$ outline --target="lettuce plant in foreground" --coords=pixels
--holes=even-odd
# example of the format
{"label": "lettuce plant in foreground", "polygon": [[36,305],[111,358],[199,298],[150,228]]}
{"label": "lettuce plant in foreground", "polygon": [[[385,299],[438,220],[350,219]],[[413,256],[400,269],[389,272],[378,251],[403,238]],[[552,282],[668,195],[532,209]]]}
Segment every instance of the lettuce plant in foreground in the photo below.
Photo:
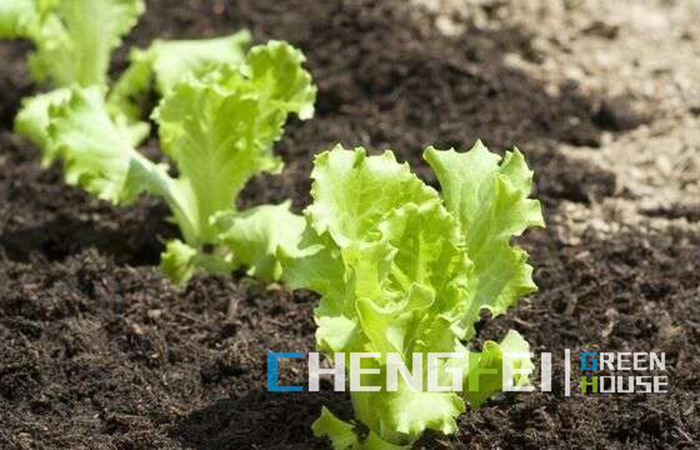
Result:
{"label": "lettuce plant in foreground", "polygon": [[262,278],[278,278],[281,272],[275,256],[278,245],[295,245],[305,221],[289,212],[289,205],[263,206],[242,212],[236,209],[236,198],[250,178],[264,172],[276,173],[282,169],[282,161],[273,154],[273,144],[280,139],[287,117],[292,113],[305,120],[313,115],[316,90],[307,71],[302,66],[305,56],[286,43],[274,41],[251,49],[243,64],[219,65],[200,75],[191,74],[177,84],[152,115],[158,125],[162,150],[177,166],[177,176],[171,176],[167,165],[150,162],[134,148],[129,131],[112,120],[100,88],[72,89],[70,99],[51,108],[49,134],[51,154],[63,160],[66,182],[82,187],[100,198],[116,204],[128,204],[145,191],[166,200],[184,239],[169,241],[160,266],[176,282],[185,283],[197,268],[225,273],[241,265],[250,266],[251,273]]}
{"label": "lettuce plant in foreground", "polygon": [[[307,229],[297,249],[279,249],[286,280],[294,287],[311,289],[321,294],[321,302],[315,311],[317,348],[333,359],[334,353],[373,352],[377,357],[364,359],[363,369],[386,369],[388,353],[398,353],[408,368],[413,371],[412,353],[455,353],[464,355],[464,360],[440,360],[438,367],[440,385],[450,385],[453,364],[464,364],[464,392],[431,392],[413,389],[400,377],[397,391],[386,390],[384,375],[362,374],[362,386],[382,386],[381,392],[351,392],[355,418],[370,431],[341,420],[325,408],[313,427],[316,435],[330,438],[335,449],[393,449],[410,447],[427,428],[451,434],[456,430],[456,417],[465,410],[465,401],[474,407],[483,403],[490,395],[502,389],[502,361],[506,352],[528,352],[529,344],[513,330],[500,343],[486,342],[481,352],[470,352],[464,344],[473,338],[480,311],[487,308],[494,317],[503,313],[523,296],[536,291],[526,251],[510,243],[511,237],[520,235],[527,227],[544,225],[539,202],[530,198],[532,175],[518,149],[501,159],[478,142],[471,151],[464,153],[427,148],[424,156],[441,182],[441,195],[418,179],[405,164],[398,164],[390,151],[380,156],[367,156],[363,148],[350,151],[339,147],[317,156],[313,173],[312,204],[306,211]],[[529,359],[520,357],[508,362],[508,368],[533,367]],[[527,376],[517,375],[514,382],[518,386],[528,382]]]}

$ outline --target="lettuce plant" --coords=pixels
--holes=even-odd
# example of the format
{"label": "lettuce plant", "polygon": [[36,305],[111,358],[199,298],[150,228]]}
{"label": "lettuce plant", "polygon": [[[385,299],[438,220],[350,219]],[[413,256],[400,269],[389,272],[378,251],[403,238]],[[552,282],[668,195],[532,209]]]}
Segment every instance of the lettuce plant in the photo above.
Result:
{"label": "lettuce plant", "polygon": [[[464,364],[465,393],[414,390],[400,377],[397,391],[386,390],[383,374],[362,374],[362,385],[381,386],[380,392],[351,392],[356,423],[342,421],[325,408],[313,427],[316,436],[329,436],[335,449],[386,449],[409,448],[427,428],[451,434],[456,430],[456,417],[464,411],[466,402],[476,407],[502,388],[501,371],[504,353],[529,351],[529,344],[513,330],[499,343],[488,341],[480,352],[471,352],[465,345],[476,336],[474,326],[484,308],[494,316],[502,314],[523,296],[536,291],[526,252],[509,241],[530,226],[544,226],[539,202],[530,198],[532,175],[518,149],[501,158],[478,143],[467,153],[426,149],[424,156],[439,179],[443,191],[439,193],[414,176],[407,165],[397,163],[391,151],[379,156],[367,156],[364,149],[346,150],[340,147],[317,156],[313,173],[312,204],[306,211],[307,228],[298,246],[290,251],[286,247],[279,250],[285,278],[293,287],[310,289],[322,295],[315,312],[317,348],[331,358],[337,353],[365,352],[376,353],[376,357],[364,359],[363,369],[378,369],[385,374],[388,353],[399,353],[404,364],[413,371],[412,353],[456,353],[464,356],[464,360],[440,360],[438,367],[439,380],[448,385],[455,364]],[[533,365],[528,358],[520,357],[508,362],[508,367],[524,368]],[[529,382],[523,374],[514,377],[517,386]]]}
{"label": "lettuce plant", "polygon": [[[59,158],[63,163],[66,181],[114,204],[128,204],[145,192],[162,197],[170,207],[184,239],[168,242],[160,267],[174,281],[184,284],[199,267],[212,271],[230,271],[243,264],[254,276],[277,279],[281,271],[275,253],[279,245],[294,245],[305,223],[289,211],[289,204],[263,206],[242,212],[236,210],[235,199],[248,180],[259,173],[281,171],[282,163],[271,151],[280,136],[289,113],[306,120],[312,116],[316,90],[303,66],[304,55],[286,44],[275,41],[247,52],[251,35],[246,31],[219,38],[198,40],[155,41],[148,49],[131,51],[131,65],[110,91],[107,73],[111,54],[144,11],[143,0],[4,0],[0,6],[0,38],[29,38],[37,48],[30,58],[30,70],[37,81],[47,81],[55,90],[26,99],[15,121],[15,131],[28,137],[41,150],[44,166]],[[166,164],[154,164],[135,150],[149,132],[149,125],[141,121],[141,104],[152,85],[164,99],[151,117],[157,122],[163,150],[178,168],[175,177]]]}
{"label": "lettuce plant", "polygon": [[[122,37],[132,29],[145,8],[142,0],[4,0],[0,6],[0,38],[28,38],[34,43],[36,50],[30,57],[29,63],[32,75],[38,82],[47,82],[54,90],[24,100],[22,109],[16,118],[15,127],[17,132],[28,137],[42,152],[45,165],[53,160],[47,136],[50,107],[68,100],[71,86],[99,87],[106,96],[109,90],[108,72],[111,53],[121,42]],[[250,43],[250,33],[244,30],[233,35],[219,38],[187,41],[156,41],[145,51],[136,49],[131,52],[131,65],[109,93],[109,109],[112,119],[121,126],[128,127],[133,145],[138,145],[148,133],[150,127],[140,119],[139,101],[148,90],[153,78],[160,94],[165,95],[190,72],[201,72],[214,63],[241,64]]]}
{"label": "lettuce plant", "polygon": [[263,278],[278,278],[281,272],[275,256],[278,245],[294,245],[304,226],[303,219],[292,214],[288,205],[264,206],[241,212],[236,209],[236,198],[249,179],[263,172],[274,173],[281,171],[282,161],[273,154],[273,146],[280,138],[288,115],[295,114],[304,121],[313,115],[316,90],[307,71],[303,69],[304,56],[287,43],[274,41],[252,48],[242,64],[220,64],[203,73],[191,73],[175,85],[153,113],[153,119],[158,125],[163,152],[177,165],[177,176],[173,176],[167,165],[152,163],[135,149],[130,129],[112,118],[101,90],[97,87],[71,89],[69,99],[51,107],[49,121],[49,154],[62,160],[67,182],[81,187],[100,198],[116,204],[128,204],[145,192],[162,197],[169,206],[184,239],[168,242],[161,264],[162,269],[174,281],[184,283],[198,268],[225,273],[243,264],[250,267],[251,273]]}

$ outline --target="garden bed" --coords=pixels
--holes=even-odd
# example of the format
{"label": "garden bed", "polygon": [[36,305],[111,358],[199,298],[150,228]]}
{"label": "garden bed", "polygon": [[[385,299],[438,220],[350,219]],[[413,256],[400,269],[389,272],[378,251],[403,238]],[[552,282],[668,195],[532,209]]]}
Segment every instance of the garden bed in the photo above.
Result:
{"label": "garden bed", "polygon": [[[316,118],[305,122],[293,121],[276,149],[286,162],[284,174],[253,179],[241,197],[244,206],[292,199],[296,212],[309,205],[309,176],[314,154],[341,142],[347,147],[363,145],[375,153],[389,147],[431,185],[437,184],[420,156],[425,145],[466,149],[478,138],[499,153],[517,144],[536,172],[536,194],[543,202],[548,229],[529,232],[520,242],[530,251],[540,292],[522,301],[509,317],[482,321],[479,339],[496,338],[512,327],[521,332],[537,351],[554,352],[554,392],[504,395],[460,417],[458,434],[447,437],[431,433],[420,441],[424,448],[696,448],[700,443],[700,240],[698,184],[682,184],[654,205],[638,193],[645,179],[657,180],[658,165],[631,166],[643,174],[632,178],[609,148],[619,149],[619,155],[645,151],[641,138],[683,141],[687,151],[700,153],[700,137],[690,129],[697,124],[697,108],[674,104],[678,92],[655,91],[647,98],[593,64],[586,83],[573,83],[564,54],[576,59],[587,48],[604,48],[626,68],[626,39],[635,39],[634,28],[625,21],[611,25],[587,10],[548,12],[553,29],[541,31],[533,13],[504,14],[497,2],[478,2],[463,14],[443,15],[448,6],[398,0],[269,1],[170,1],[149,1],[147,13],[124,45],[146,46],[154,37],[210,37],[249,27],[256,42],[283,38],[303,50],[319,90]],[[310,313],[318,300],[314,294],[264,284],[243,276],[197,275],[184,291],[175,290],[156,268],[163,245],[152,236],[173,237],[177,231],[166,222],[167,211],[156,199],[144,199],[132,207],[115,208],[63,183],[59,169],[41,170],[36,149],[10,131],[21,98],[33,91],[23,58],[30,47],[22,42],[1,42],[0,53],[0,281],[0,449],[293,449],[328,448],[326,443],[313,437],[310,426],[325,404],[348,419],[352,413],[348,396],[322,384],[322,394],[276,394],[265,391],[267,351],[313,351],[315,326]],[[562,395],[563,349],[666,352],[671,392],[657,395]],[[700,42],[689,17],[685,36],[674,29],[657,39],[683,50]],[[289,363],[281,371],[281,382],[302,385],[307,374],[301,364]],[[651,12],[673,15],[672,6],[643,1]],[[650,82],[663,83],[668,72],[647,72]],[[124,70],[127,52],[121,50],[113,71]],[[698,92],[697,79],[689,78],[686,93]],[[156,139],[150,139],[146,152],[157,157]],[[655,59],[663,55],[663,44],[648,50]],[[557,45],[549,38],[559,31],[563,37]]]}

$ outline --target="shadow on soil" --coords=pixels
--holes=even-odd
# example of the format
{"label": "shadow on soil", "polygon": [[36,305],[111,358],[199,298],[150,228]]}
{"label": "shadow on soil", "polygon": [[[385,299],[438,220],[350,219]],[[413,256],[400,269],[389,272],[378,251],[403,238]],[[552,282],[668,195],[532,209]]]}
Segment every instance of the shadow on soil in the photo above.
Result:
{"label": "shadow on soil", "polygon": [[312,423],[320,414],[322,406],[326,405],[335,412],[345,406],[348,416],[351,415],[349,402],[345,400],[342,393],[274,393],[254,391],[234,397],[217,401],[207,407],[192,412],[169,431],[171,437],[196,450],[211,450],[260,448],[269,449],[279,448],[290,449],[327,449],[325,442],[320,439],[309,445],[309,436]]}
{"label": "shadow on soil", "polygon": [[[162,240],[175,235],[175,231],[166,225],[167,211],[160,206],[142,208],[132,220],[118,227],[113,224],[87,219],[81,219],[72,214],[59,214],[33,224],[7,227],[0,233],[0,247],[11,261],[28,262],[32,254],[40,256],[50,261],[62,261],[70,256],[91,248],[112,256],[116,263],[134,266],[157,265],[160,259],[160,255],[164,248]],[[132,212],[124,215],[134,216]]]}

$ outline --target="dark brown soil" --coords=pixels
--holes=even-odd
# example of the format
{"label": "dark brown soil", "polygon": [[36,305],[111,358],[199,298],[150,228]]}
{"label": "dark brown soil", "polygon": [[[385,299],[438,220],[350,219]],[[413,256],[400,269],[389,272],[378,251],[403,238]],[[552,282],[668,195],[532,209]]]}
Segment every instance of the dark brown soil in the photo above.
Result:
{"label": "dark brown soil", "polygon": [[[480,410],[469,410],[462,418],[457,436],[428,435],[420,442],[424,448],[560,448],[665,449],[700,448],[700,362],[696,356],[700,342],[700,234],[678,229],[661,234],[634,227],[609,237],[590,232],[575,246],[560,235],[567,222],[562,202],[586,204],[624,193],[612,172],[568,158],[557,150],[561,144],[600,146],[603,129],[623,133],[600,112],[601,98],[586,97],[573,85],[561,86],[561,95],[551,96],[543,84],[505,63],[504,56],[511,53],[538,64],[548,58],[531,45],[530,31],[508,26],[496,31],[471,24],[463,36],[448,39],[431,27],[429,18],[402,0],[293,0],[191,1],[148,1],[148,13],[126,44],[144,46],[155,37],[191,37],[217,35],[248,26],[258,42],[273,38],[289,40],[303,49],[320,90],[316,118],[304,124],[293,122],[278,149],[288,164],[283,176],[254,179],[240,200],[244,206],[292,198],[297,209],[307,206],[312,155],[337,143],[363,145],[375,151],[392,148],[431,184],[435,181],[419,157],[425,145],[468,147],[477,137],[500,151],[516,144],[526,152],[537,173],[537,190],[546,207],[549,229],[528,234],[522,241],[532,254],[540,293],[521,302],[511,316],[483,323],[479,339],[501,337],[507,328],[517,328],[538,351],[552,351],[556,365],[553,392],[501,396]],[[310,351],[314,348],[313,295],[260,284],[244,277],[197,276],[184,292],[175,291],[156,270],[162,239],[177,234],[165,221],[168,212],[154,199],[144,199],[132,208],[114,208],[62,183],[59,169],[42,170],[29,143],[11,134],[12,119],[21,98],[33,91],[23,60],[28,44],[0,43],[0,234],[0,442],[0,449],[292,449],[327,448],[327,444],[312,437],[310,426],[324,404],[347,418],[352,413],[345,393],[273,394],[265,392],[266,355],[267,351]],[[562,396],[561,359],[563,350],[666,351],[671,383],[669,395]],[[281,382],[303,385],[304,365],[289,363],[282,369]],[[670,210],[654,214],[682,216],[697,222],[697,215]],[[126,51],[121,50],[114,71],[123,70]]]}

